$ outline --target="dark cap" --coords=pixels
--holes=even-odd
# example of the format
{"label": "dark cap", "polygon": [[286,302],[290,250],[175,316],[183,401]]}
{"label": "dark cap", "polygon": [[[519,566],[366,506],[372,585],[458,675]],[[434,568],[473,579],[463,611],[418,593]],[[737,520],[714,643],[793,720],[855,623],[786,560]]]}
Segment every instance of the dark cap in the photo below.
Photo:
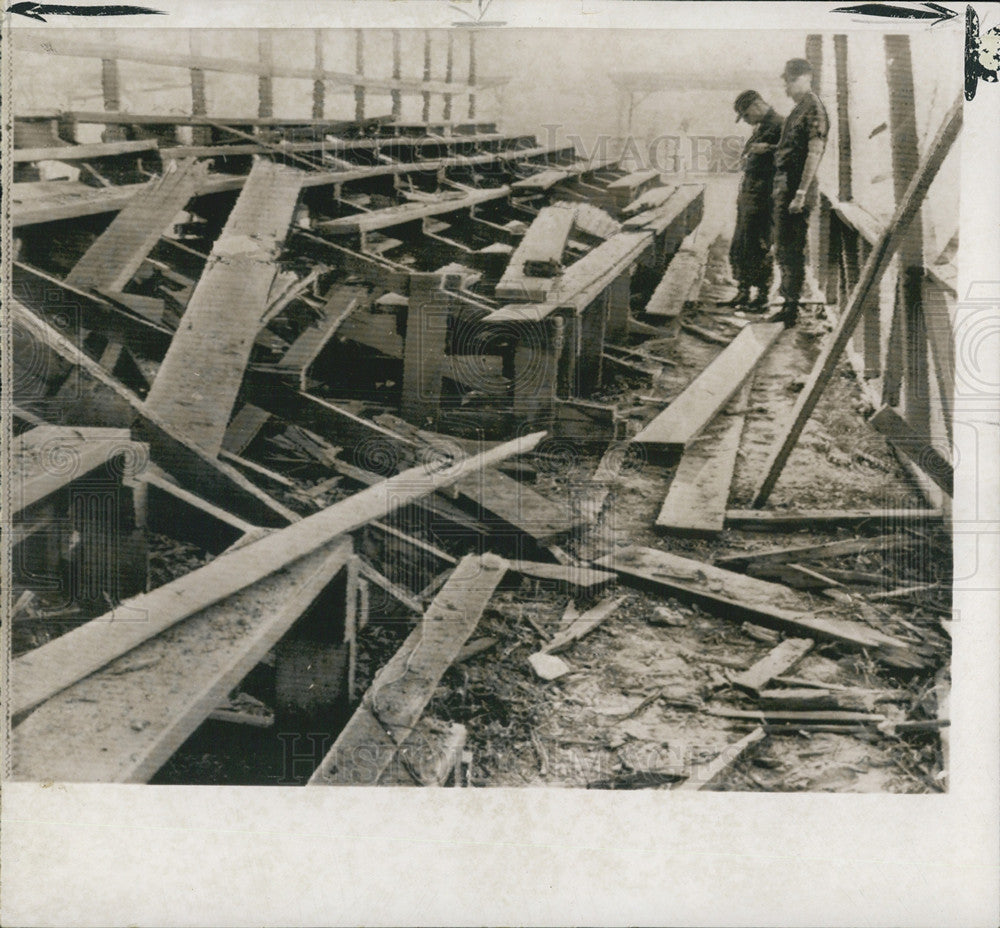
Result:
{"label": "dark cap", "polygon": [[805,74],[812,73],[812,66],[806,59],[798,58],[792,58],[786,62],[782,76],[783,79],[793,79]]}
{"label": "dark cap", "polygon": [[740,93],[734,102],[734,108],[737,114],[736,119],[737,123],[742,118],[749,107],[755,102],[762,99],[761,95],[757,92],[753,90],[746,90]]}

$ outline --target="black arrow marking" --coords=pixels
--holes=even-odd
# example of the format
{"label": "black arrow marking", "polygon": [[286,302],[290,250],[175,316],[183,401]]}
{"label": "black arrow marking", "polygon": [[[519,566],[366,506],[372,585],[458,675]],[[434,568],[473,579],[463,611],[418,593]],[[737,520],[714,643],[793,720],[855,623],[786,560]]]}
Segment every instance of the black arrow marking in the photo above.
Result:
{"label": "black arrow marking", "polygon": [[884,18],[919,20],[933,20],[933,26],[953,19],[958,15],[955,11],[935,3],[926,2],[920,7],[907,7],[886,3],[864,3],[852,6],[835,8],[833,12],[854,14],[860,16],[870,16]]}
{"label": "black arrow marking", "polygon": [[87,6],[64,5],[29,2],[17,2],[7,8],[5,12],[21,15],[42,22],[46,22],[45,16],[53,15],[68,16],[117,16],[140,15],[166,15],[164,11],[139,6],[117,5]]}

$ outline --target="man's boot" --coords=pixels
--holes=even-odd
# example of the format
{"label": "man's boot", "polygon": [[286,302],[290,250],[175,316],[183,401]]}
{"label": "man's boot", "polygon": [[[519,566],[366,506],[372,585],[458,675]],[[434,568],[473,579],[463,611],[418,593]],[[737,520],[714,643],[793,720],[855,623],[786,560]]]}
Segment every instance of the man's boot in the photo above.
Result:
{"label": "man's boot", "polygon": [[716,305],[720,307],[731,307],[736,308],[745,306],[749,302],[750,296],[750,288],[740,283],[735,297],[727,301],[719,301]]}
{"label": "man's boot", "polygon": [[767,312],[768,304],[769,288],[762,286],[757,288],[757,293],[755,297],[747,303],[745,309],[746,313],[759,314]]}
{"label": "man's boot", "polygon": [[768,322],[782,322],[787,329],[795,326],[798,317],[799,307],[797,302],[786,302],[779,312],[767,318]]}

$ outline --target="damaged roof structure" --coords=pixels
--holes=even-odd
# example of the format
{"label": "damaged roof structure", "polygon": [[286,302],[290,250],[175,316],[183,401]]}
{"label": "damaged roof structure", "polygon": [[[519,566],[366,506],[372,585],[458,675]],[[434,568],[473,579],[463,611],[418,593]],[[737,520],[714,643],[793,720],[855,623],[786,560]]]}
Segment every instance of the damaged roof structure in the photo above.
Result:
{"label": "damaged roof structure", "polygon": [[[318,38],[314,67],[277,68],[262,30],[259,61],[167,56],[159,63],[190,72],[191,114],[125,113],[119,95],[121,47],[57,39],[55,54],[101,60],[105,109],[16,114],[10,210],[15,246],[7,311],[13,346],[13,777],[28,780],[428,785],[560,784],[600,788],[941,790],[947,768],[950,464],[954,284],[947,255],[926,257],[920,210],[962,126],[957,102],[918,148],[908,40],[888,36],[895,213],[884,224],[854,201],[845,37],[806,42],[818,90],[833,85],[840,103],[830,182],[812,222],[810,319],[800,331],[723,311],[732,188],[702,176],[673,177],[476,121],[476,96],[504,80],[476,75],[475,31],[467,35],[468,78],[455,79],[450,36],[446,81],[432,81],[428,39],[423,78],[402,78],[397,39],[391,79],[365,76],[362,31],[353,74],[326,69]],[[258,75],[259,117],[208,116],[204,76],[216,72]],[[811,733],[848,747],[836,781],[808,780],[793,745]],[[276,117],[272,81],[313,81],[312,117]],[[355,119],[325,118],[328,85],[354,89]],[[424,121],[402,121],[401,96],[421,96]],[[389,93],[392,112],[371,117],[365,93]],[[80,126],[101,126],[101,142],[79,141]],[[431,97],[444,98],[445,119],[430,121]]]}

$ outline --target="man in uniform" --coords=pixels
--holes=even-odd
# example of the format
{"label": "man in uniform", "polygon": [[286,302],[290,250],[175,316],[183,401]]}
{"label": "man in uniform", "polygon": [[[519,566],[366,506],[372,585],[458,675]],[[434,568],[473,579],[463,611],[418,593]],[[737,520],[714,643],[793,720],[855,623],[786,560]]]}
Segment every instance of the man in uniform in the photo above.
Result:
{"label": "man in uniform", "polygon": [[[743,175],[737,201],[737,220],[729,255],[730,263],[738,288],[737,296],[726,305],[745,307],[750,311],[763,312],[766,308],[772,275],[771,236],[773,209],[771,201],[775,150],[782,131],[783,120],[755,90],[746,90],[737,97],[734,104],[737,122],[744,120],[755,129],[744,147],[741,159]],[[751,302],[750,287],[757,287],[757,294]]]}
{"label": "man in uniform", "polygon": [[781,275],[780,290],[784,303],[780,312],[774,315],[771,321],[781,321],[788,327],[794,326],[798,316],[799,302],[804,281],[808,224],[810,212],[818,202],[817,170],[824,152],[829,131],[829,121],[824,104],[811,89],[812,69],[808,61],[796,57],[786,63],[782,76],[787,94],[796,104],[786,119],[775,154],[775,174],[773,194],[776,253]]}

